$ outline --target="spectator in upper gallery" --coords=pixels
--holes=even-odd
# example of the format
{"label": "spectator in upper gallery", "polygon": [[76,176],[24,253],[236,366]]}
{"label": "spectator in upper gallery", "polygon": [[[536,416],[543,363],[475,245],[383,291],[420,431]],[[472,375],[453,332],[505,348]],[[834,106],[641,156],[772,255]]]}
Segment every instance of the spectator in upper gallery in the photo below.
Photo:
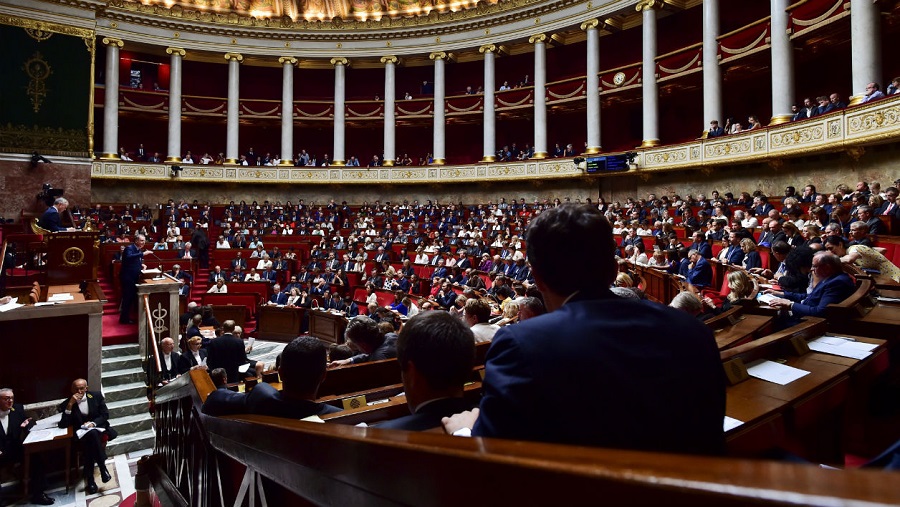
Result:
{"label": "spectator in upper gallery", "polygon": [[736,121],[733,117],[726,118],[726,123],[724,129],[727,134],[734,134],[738,133],[742,131],[742,127],[740,123]]}
{"label": "spectator in upper gallery", "polygon": [[836,93],[832,93],[829,98],[830,102],[834,107],[834,109],[842,109],[847,107],[847,104],[842,101],[840,95]]}
{"label": "spectator in upper gallery", "polygon": [[900,94],[900,77],[895,77],[888,86],[884,95],[888,95],[888,96],[896,94]]}
{"label": "spectator in upper gallery", "polygon": [[862,100],[862,103],[866,103],[879,99],[886,97],[884,93],[880,91],[880,86],[874,82],[870,82],[866,87],[865,95]]}
{"label": "spectator in upper gallery", "polygon": [[800,106],[796,104],[792,104],[791,107],[791,112],[792,114],[791,121],[797,121],[801,119],[801,111]]}
{"label": "spectator in upper gallery", "polygon": [[576,156],[576,154],[572,144],[571,143],[566,145],[565,151],[564,153],[564,157],[572,157]]}
{"label": "spectator in upper gallery", "polygon": [[710,127],[707,134],[707,138],[713,138],[723,136],[725,133],[724,129],[720,126],[718,120],[711,120],[710,123]]}
{"label": "spectator in upper gallery", "polygon": [[819,110],[817,105],[813,102],[811,98],[808,97],[804,99],[803,107],[800,110],[800,114],[798,119],[805,119],[814,117],[819,114]]}
{"label": "spectator in upper gallery", "polygon": [[837,109],[827,96],[820,96],[816,98],[818,105],[818,113],[819,115],[827,113]]}
{"label": "spectator in upper gallery", "polygon": [[747,129],[745,130],[754,130],[762,128],[763,126],[760,121],[759,121],[757,116],[751,114],[748,118],[748,122],[749,124]]}
{"label": "spectator in upper gallery", "polygon": [[382,164],[377,154],[372,156],[372,158],[368,164],[368,167],[378,167],[382,165]]}
{"label": "spectator in upper gallery", "polygon": [[187,151],[181,162],[183,164],[194,164],[193,155],[192,157],[191,151]]}

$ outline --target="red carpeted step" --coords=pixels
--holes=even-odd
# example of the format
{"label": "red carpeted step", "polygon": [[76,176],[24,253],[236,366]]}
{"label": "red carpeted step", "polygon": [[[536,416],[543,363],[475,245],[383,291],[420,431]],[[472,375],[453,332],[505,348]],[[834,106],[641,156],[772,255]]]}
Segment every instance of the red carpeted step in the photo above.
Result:
{"label": "red carpeted step", "polygon": [[103,343],[104,346],[110,345],[136,343],[138,342],[138,326],[135,324],[123,324],[119,323],[119,312],[111,315],[102,315]]}

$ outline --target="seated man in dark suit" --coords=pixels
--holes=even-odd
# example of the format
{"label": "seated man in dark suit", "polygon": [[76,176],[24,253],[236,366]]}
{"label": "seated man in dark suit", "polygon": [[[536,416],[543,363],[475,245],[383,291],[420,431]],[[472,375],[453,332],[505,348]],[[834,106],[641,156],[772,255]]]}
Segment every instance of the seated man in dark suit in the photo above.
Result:
{"label": "seated man in dark suit", "polygon": [[117,436],[117,432],[110,425],[108,421],[109,415],[108,409],[100,392],[88,391],[87,381],[83,379],[76,379],[71,386],[72,395],[61,403],[56,409],[62,413],[58,427],[63,428],[71,427],[76,431],[81,429],[89,430],[78,439],[83,453],[83,473],[85,480],[87,494],[97,493],[98,489],[93,474],[95,463],[99,469],[102,482],[106,483],[111,480],[111,476],[105,465],[107,459],[103,437],[104,432],[110,442]]}
{"label": "seated man in dark suit", "polygon": [[[713,333],[698,320],[686,314],[649,301],[616,297],[609,288],[618,273],[611,225],[596,207],[565,204],[536,215],[526,231],[527,257],[549,313],[501,329],[496,334],[487,355],[480,410],[458,414],[444,421],[445,431],[477,436],[667,452],[718,454],[724,452],[725,378]],[[571,407],[557,411],[549,407]]]}
{"label": "seated man in dark suit", "polygon": [[873,245],[871,240],[869,237],[869,227],[864,221],[855,221],[850,224],[849,242],[848,246],[861,245],[872,247]]}
{"label": "seated man in dark suit", "polygon": [[269,299],[268,304],[277,305],[286,305],[288,300],[288,292],[282,292],[280,285],[276,283],[273,287],[273,293]]}
{"label": "seated man in dark suit", "polygon": [[869,234],[874,235],[885,234],[885,226],[878,217],[874,215],[874,212],[871,207],[867,205],[857,207],[857,212],[859,219],[859,221],[865,223],[868,227]]}
{"label": "seated man in dark suit", "polygon": [[[0,420],[2,424],[0,431],[0,468],[15,463],[22,463],[24,459],[24,447],[23,442],[28,432],[36,423],[27,417],[23,405],[14,403],[14,394],[11,389],[3,388],[0,392]],[[39,454],[32,456],[30,466],[29,489],[28,493],[31,497],[31,503],[42,505],[52,505],[55,501],[44,493],[46,486],[46,479],[43,473],[43,463]],[[0,503],[4,503],[4,498],[0,491]]]}
{"label": "seated man in dark suit", "polygon": [[315,402],[318,390],[326,375],[327,350],[324,344],[317,339],[309,336],[301,336],[289,343],[282,351],[279,369],[279,373],[282,383],[282,391],[278,391],[268,383],[257,384],[248,396],[247,402],[250,413],[296,419],[301,419],[315,415],[321,415],[341,411],[336,407],[322,403]]}
{"label": "seated man in dark suit", "polygon": [[349,364],[356,364],[393,358],[397,357],[396,344],[396,335],[388,336],[380,332],[376,321],[366,316],[358,316],[350,320],[345,331],[345,339],[361,351],[362,353],[347,359],[333,361],[327,366],[334,367]]}
{"label": "seated man in dark suit", "polygon": [[886,200],[883,205],[876,211],[876,215],[892,216],[895,219],[900,219],[900,206],[896,202],[899,191],[897,187],[887,187],[885,191]]}
{"label": "seated man in dark suit", "polygon": [[843,270],[840,258],[836,255],[829,252],[818,252],[813,256],[812,269],[815,285],[811,293],[780,292],[769,289],[765,292],[779,297],[769,305],[787,311],[789,316],[795,319],[807,316],[820,317],[824,316],[827,305],[841,302],[852,294],[855,290],[855,285],[852,280]]}
{"label": "seated man in dark suit", "polygon": [[688,258],[690,261],[688,268],[688,272],[686,277],[688,282],[696,287],[703,288],[708,287],[712,282],[712,268],[708,261],[702,256],[698,250],[693,249],[688,252]]}
{"label": "seated man in dark suit", "polygon": [[704,233],[700,231],[695,231],[692,237],[693,241],[689,249],[697,250],[700,255],[706,259],[710,259],[712,256],[712,251],[710,243],[706,239]]}
{"label": "seated man in dark suit", "polygon": [[[238,382],[243,378],[238,369],[243,365],[251,363],[247,356],[243,340],[234,335],[236,324],[233,320],[226,320],[222,325],[224,334],[211,340],[207,347],[208,354],[207,359],[207,364],[210,369],[224,368],[228,374],[228,382]],[[257,363],[256,368],[256,376],[261,374],[263,363]]]}
{"label": "seated man in dark suit", "polygon": [[465,383],[470,380],[475,356],[474,336],[467,325],[447,312],[426,312],[412,318],[402,328],[397,344],[398,358],[402,372],[403,384],[411,414],[400,418],[376,424],[374,427],[418,431],[440,427],[442,418],[472,408],[475,404],[463,398]]}
{"label": "seated man in dark suit", "polygon": [[175,344],[173,339],[167,337],[160,341],[160,380],[164,383],[174,379],[180,374],[179,370],[180,354],[175,351]]}
{"label": "seated man in dark suit", "polygon": [[209,373],[217,389],[208,395],[202,407],[202,412],[207,415],[218,416],[248,413],[247,400],[247,394],[229,390],[226,386],[227,382],[227,372],[222,368],[216,368]]}
{"label": "seated man in dark suit", "polygon": [[38,226],[52,232],[69,231],[74,229],[61,226],[61,213],[67,209],[69,203],[65,198],[59,197],[54,202],[42,215],[38,221]]}
{"label": "seated man in dark suit", "polygon": [[737,265],[741,265],[745,254],[740,245],[740,241],[744,238],[736,232],[729,232],[729,245],[727,248],[725,256],[725,261],[730,264]]}

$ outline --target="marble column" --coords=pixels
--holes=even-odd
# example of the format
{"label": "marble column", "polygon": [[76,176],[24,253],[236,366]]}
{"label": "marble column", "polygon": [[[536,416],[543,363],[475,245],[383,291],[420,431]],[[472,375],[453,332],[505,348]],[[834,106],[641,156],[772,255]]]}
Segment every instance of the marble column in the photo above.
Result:
{"label": "marble column", "polygon": [[529,43],[534,44],[534,141],[534,159],[544,159],[548,157],[547,149],[547,119],[546,96],[546,49],[548,38],[546,34],[537,34],[529,38]]}
{"label": "marble column", "polygon": [[282,102],[281,125],[281,151],[280,155],[281,159],[280,165],[287,166],[293,166],[293,135],[294,131],[293,114],[294,78],[294,67],[297,63],[297,59],[289,56],[283,56],[278,59],[281,64],[283,69],[282,82]]}
{"label": "marble column", "polygon": [[719,18],[719,0],[704,0],[702,8],[703,26],[702,68],[703,72],[703,107],[704,115],[701,130],[708,130],[709,121],[718,120],[722,126],[725,122],[722,110],[722,87],[721,70],[719,66],[718,54]]}
{"label": "marble column", "polygon": [[880,15],[878,4],[870,0],[850,0],[851,24],[851,46],[853,58],[851,59],[852,81],[852,91],[851,104],[859,103],[864,97],[867,85],[872,82],[880,83],[882,78],[882,62]]}
{"label": "marble column", "polygon": [[240,64],[243,60],[243,55],[235,53],[227,53],[223,56],[228,63],[228,87],[227,110],[226,141],[226,146],[225,163],[230,164],[238,164],[239,154],[239,83]]}
{"label": "marble column", "polygon": [[396,158],[396,122],[395,113],[396,91],[396,67],[399,59],[395,56],[383,56],[380,61],[385,65],[384,117],[383,166],[394,166]]}
{"label": "marble column", "polygon": [[771,0],[771,33],[770,37],[771,55],[772,103],[772,117],[769,125],[775,125],[788,122],[792,118],[791,105],[795,99],[794,82],[793,48],[788,30],[789,22],[789,16],[786,10],[789,4],[789,0]]}
{"label": "marble column", "polygon": [[601,148],[600,121],[600,91],[599,68],[599,20],[594,19],[581,23],[581,29],[585,31],[587,40],[586,83],[587,144],[586,154],[596,154],[600,152]]}
{"label": "marble column", "polygon": [[121,39],[105,37],[101,41],[107,46],[105,78],[104,104],[103,151],[99,158],[107,160],[118,160],[118,119],[119,75],[119,50],[125,45]]}
{"label": "marble column", "polygon": [[186,54],[185,49],[174,47],[170,47],[165,50],[170,56],[170,73],[168,117],[168,135],[167,162],[177,163],[181,163],[181,141],[182,125],[181,121],[182,111],[182,67],[183,59]]}
{"label": "marble column", "polygon": [[651,147],[659,145],[659,122],[658,87],[656,75],[657,39],[657,12],[664,4],[659,0],[641,0],[636,6],[636,10],[642,12],[642,46],[643,50],[642,63],[643,140],[640,147]]}
{"label": "marble column", "polygon": [[331,164],[337,166],[345,166],[345,82],[346,68],[349,64],[348,59],[341,57],[337,57],[330,60],[335,69],[334,117],[333,148],[333,154]]}
{"label": "marble column", "polygon": [[495,119],[495,54],[498,49],[496,45],[492,44],[487,44],[479,47],[479,52],[484,54],[483,117],[483,162],[492,162],[496,160]]}
{"label": "marble column", "polygon": [[434,52],[429,55],[430,59],[434,61],[434,92],[433,115],[433,165],[444,165],[446,161],[445,134],[445,99],[446,95],[445,72],[446,61],[449,57],[448,53],[444,52]]}

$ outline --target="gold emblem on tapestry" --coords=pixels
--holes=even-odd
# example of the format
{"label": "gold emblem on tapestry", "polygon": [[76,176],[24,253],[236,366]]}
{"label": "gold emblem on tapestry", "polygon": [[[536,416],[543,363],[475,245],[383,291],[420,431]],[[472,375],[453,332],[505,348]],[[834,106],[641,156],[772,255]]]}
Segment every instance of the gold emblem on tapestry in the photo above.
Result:
{"label": "gold emblem on tapestry", "polygon": [[46,81],[53,72],[48,63],[39,52],[35,52],[35,54],[23,65],[23,69],[30,78],[26,92],[30,99],[35,113],[38,113],[47,94]]}

